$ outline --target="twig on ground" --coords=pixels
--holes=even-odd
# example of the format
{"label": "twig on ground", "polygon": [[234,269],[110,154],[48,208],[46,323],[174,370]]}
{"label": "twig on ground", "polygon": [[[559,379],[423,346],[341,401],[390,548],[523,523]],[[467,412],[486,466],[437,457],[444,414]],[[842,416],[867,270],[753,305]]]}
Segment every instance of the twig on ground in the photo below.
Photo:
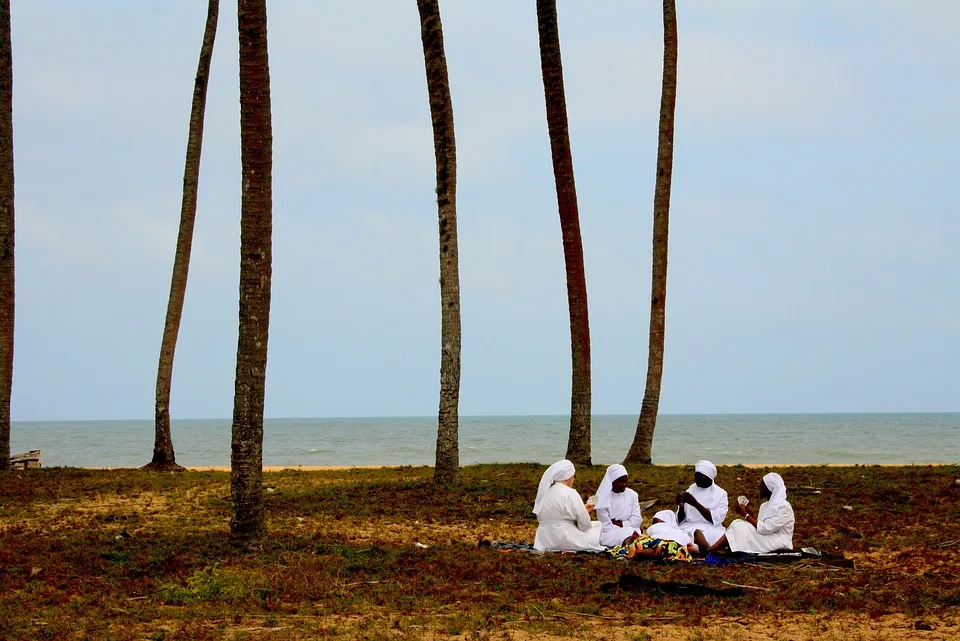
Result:
{"label": "twig on ground", "polygon": [[[330,615],[325,616],[321,615],[311,615],[291,614],[287,615],[283,614],[264,614],[238,613],[232,617],[243,619],[244,618],[284,619],[326,619],[331,618]],[[222,623],[222,621],[213,621],[213,623]]]}
{"label": "twig on ground", "polygon": [[556,610],[557,613],[580,616],[595,618],[607,619],[616,620],[622,620],[622,617],[613,616],[597,615],[572,611]]}
{"label": "twig on ground", "polygon": [[956,539],[956,540],[947,541],[939,544],[939,547],[948,547],[960,543],[960,539]]}
{"label": "twig on ground", "polygon": [[534,605],[531,606],[540,614],[541,618],[545,620],[546,618],[541,610]]}
{"label": "twig on ground", "polygon": [[772,588],[768,588],[757,586],[753,586],[733,583],[725,581],[720,581],[724,584],[732,586],[746,589],[750,589],[766,591],[772,591]]}

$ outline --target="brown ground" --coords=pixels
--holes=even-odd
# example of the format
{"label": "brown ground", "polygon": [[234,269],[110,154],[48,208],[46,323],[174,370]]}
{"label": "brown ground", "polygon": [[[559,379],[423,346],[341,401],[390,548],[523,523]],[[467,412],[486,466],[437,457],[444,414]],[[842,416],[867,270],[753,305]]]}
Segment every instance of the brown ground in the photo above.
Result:
{"label": "brown ground", "polygon": [[[705,616],[693,624],[667,602],[663,611],[640,621],[613,608],[601,615],[584,613],[558,600],[552,609],[529,611],[530,616],[506,622],[498,629],[446,636],[439,614],[423,624],[421,638],[546,640],[573,638],[593,638],[608,641],[636,641],[649,638],[676,641],[883,640],[900,641],[911,639],[960,639],[960,613],[956,610],[929,616],[907,616],[903,614],[861,615],[847,611],[815,614],[787,610],[734,617]],[[172,500],[169,491],[140,490],[126,494],[98,494],[82,498],[50,497],[37,499],[13,513],[6,509],[0,512],[0,533],[15,530],[20,537],[52,537],[86,528],[99,527],[114,516],[137,515],[126,527],[132,536],[177,527],[227,532],[226,517],[210,518],[210,497],[229,498],[229,476],[212,475],[203,485],[184,485]],[[479,540],[530,541],[533,537],[536,522],[515,518],[496,518],[439,522],[386,517],[372,518],[319,514],[301,516],[275,516],[269,525],[274,532],[295,532],[307,537],[318,536],[348,544],[374,545],[387,539],[400,548],[418,543],[433,547],[460,544],[474,545]],[[338,626],[346,638],[380,638],[400,620],[408,635],[420,625],[416,621],[373,608],[366,615],[347,618],[292,615],[244,615],[225,628],[225,638],[262,639],[299,639],[304,619],[321,626]],[[860,569],[938,575],[943,569],[935,558],[924,564],[922,558],[906,570],[889,548],[880,548],[847,553]],[[348,487],[359,480],[354,477],[305,475],[313,486],[339,484]],[[283,477],[265,477],[267,492],[275,484],[287,492],[300,476],[287,473]],[[395,470],[391,482],[422,478],[424,472],[417,468]],[[325,468],[329,471],[353,468]]]}

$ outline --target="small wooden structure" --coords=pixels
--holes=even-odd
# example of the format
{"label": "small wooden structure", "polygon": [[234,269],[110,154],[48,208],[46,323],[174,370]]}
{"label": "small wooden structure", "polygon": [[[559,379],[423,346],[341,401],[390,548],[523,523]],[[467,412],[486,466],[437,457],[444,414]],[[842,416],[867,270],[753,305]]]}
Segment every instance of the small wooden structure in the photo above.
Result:
{"label": "small wooden structure", "polygon": [[39,468],[42,466],[42,462],[40,458],[41,450],[31,450],[27,452],[11,455],[10,460],[10,469],[24,469]]}

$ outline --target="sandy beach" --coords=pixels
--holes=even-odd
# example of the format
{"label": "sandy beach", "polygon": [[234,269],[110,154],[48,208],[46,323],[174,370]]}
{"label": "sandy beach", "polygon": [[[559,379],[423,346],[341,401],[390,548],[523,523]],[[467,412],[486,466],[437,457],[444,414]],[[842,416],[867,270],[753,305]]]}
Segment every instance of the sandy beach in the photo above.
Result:
{"label": "sandy beach", "polygon": [[[296,466],[263,466],[263,472],[275,472],[292,470],[301,471],[338,471],[352,469],[379,469],[392,466],[380,466],[376,465],[372,466],[307,466],[300,465]],[[190,471],[230,471],[230,466],[205,466],[201,467],[187,467],[186,469]]]}

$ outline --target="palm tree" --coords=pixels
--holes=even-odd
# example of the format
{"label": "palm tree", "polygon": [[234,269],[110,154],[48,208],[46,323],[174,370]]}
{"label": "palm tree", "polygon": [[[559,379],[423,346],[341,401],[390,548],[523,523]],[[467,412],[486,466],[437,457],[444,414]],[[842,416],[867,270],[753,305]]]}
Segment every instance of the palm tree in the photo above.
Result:
{"label": "palm tree", "polygon": [[153,460],[143,468],[160,471],[179,470],[184,469],[176,463],[171,435],[169,407],[174,357],[182,315],[190,260],[196,209],[207,87],[219,12],[219,0],[209,0],[206,21],[195,82],[189,128],[183,183],[180,223],[164,329],[161,345],[157,378],[155,413],[155,440]]}
{"label": "palm tree", "polygon": [[652,442],[657,418],[662,378],[665,329],[665,310],[668,246],[669,214],[673,160],[674,122],[676,101],[678,45],[676,10],[675,0],[663,0],[664,44],[663,72],[653,217],[651,313],[650,317],[648,362],[645,393],[643,399],[635,437],[623,463],[651,463]]}
{"label": "palm tree", "polygon": [[272,132],[267,32],[266,0],[238,0],[242,184],[239,306],[239,328],[232,431],[231,490],[232,503],[231,534],[235,541],[248,545],[258,545],[266,536],[262,480],[263,421],[272,270]]}
{"label": "palm tree", "polygon": [[0,470],[8,470],[10,457],[10,414],[13,368],[15,293],[14,245],[15,237],[14,196],[13,113],[13,79],[10,0],[0,0]]}
{"label": "palm tree", "polygon": [[441,317],[441,344],[440,391],[435,472],[434,479],[437,484],[455,483],[458,477],[459,465],[458,432],[458,413],[461,359],[461,326],[458,263],[458,245],[456,203],[456,157],[453,110],[449,84],[438,0],[417,0],[421,26],[421,35],[433,131],[436,166],[436,186],[439,226]]}
{"label": "palm tree", "polygon": [[591,400],[590,341],[586,284],[573,165],[569,137],[557,16],[556,0],[537,0],[537,8],[541,64],[548,129],[550,139],[565,262],[571,337],[572,371],[570,426],[566,458],[576,463],[589,465],[591,461]]}

